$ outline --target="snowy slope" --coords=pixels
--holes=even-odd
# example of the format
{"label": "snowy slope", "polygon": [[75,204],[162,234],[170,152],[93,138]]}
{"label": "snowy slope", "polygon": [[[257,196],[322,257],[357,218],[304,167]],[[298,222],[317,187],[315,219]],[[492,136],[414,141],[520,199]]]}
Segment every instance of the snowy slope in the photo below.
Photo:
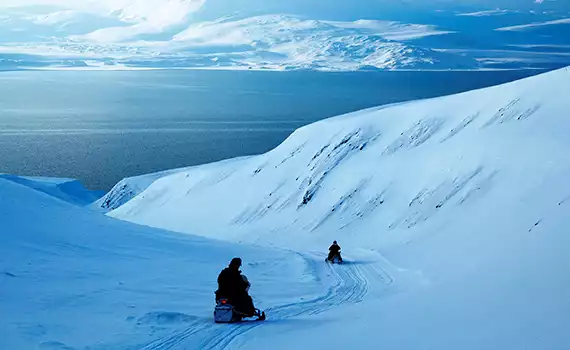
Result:
{"label": "snowy slope", "polygon": [[[97,210],[104,212],[110,211],[118,208],[146,190],[152,183],[161,178],[174,174],[179,173],[193,169],[195,166],[190,167],[174,169],[148,174],[126,178],[117,183],[112,189],[93,203],[92,207]],[[208,167],[217,167],[225,163],[229,163],[238,161],[249,157],[244,157],[226,160],[206,165],[202,165],[201,169]]]}
{"label": "snowy slope", "polygon": [[[160,349],[175,348],[176,342],[185,342],[185,348],[211,348],[210,344],[216,344],[227,329],[214,325],[212,321],[213,299],[217,275],[233,256],[241,256],[244,260],[243,271],[253,283],[251,291],[258,306],[264,308],[294,303],[300,299],[317,300],[344,277],[314,267],[313,257],[281,250],[271,250],[212,241],[189,235],[181,235],[122,222],[74,205],[16,182],[0,178],[0,305],[1,309],[0,326],[1,348],[13,350],[54,349]],[[342,298],[346,293],[341,293],[334,298]]]}
{"label": "snowy slope", "polygon": [[116,209],[147,189],[154,181],[161,178],[183,170],[184,169],[174,169],[155,173],[132,177],[123,179],[118,183],[107,193],[93,203],[93,208],[103,211],[107,211]]}
{"label": "snowy slope", "polygon": [[[361,306],[337,314],[333,311],[312,319],[316,323],[310,330],[292,325],[281,330],[267,326],[249,333],[253,341],[232,343],[255,348],[272,338],[282,348],[303,347],[300,335],[308,335],[318,344],[331,334],[338,335],[338,346],[366,347],[382,345],[389,349],[495,349],[514,348],[537,349],[564,349],[570,340],[567,330],[570,325],[570,267],[566,252],[570,239],[567,234],[570,223],[570,167],[569,146],[570,121],[565,113],[569,110],[570,72],[567,68],[512,83],[453,96],[377,108],[327,120],[300,129],[279,147],[264,155],[204,168],[198,167],[157,180],[145,191],[109,215],[146,225],[217,238],[283,246],[303,252],[325,249],[333,238],[339,240],[347,256],[368,270],[358,275],[366,288]],[[350,324],[336,319],[352,318]]]}
{"label": "snowy slope", "polygon": [[27,177],[4,174],[0,174],[0,179],[8,180],[31,188],[76,205],[85,206],[89,205],[105,195],[100,191],[94,191],[86,189],[79,181],[73,179],[55,178],[31,177]]}
{"label": "snowy slope", "polygon": [[[519,185],[507,199],[513,200],[559,167],[563,170],[568,161],[566,151],[569,123],[563,114],[569,104],[564,97],[570,87],[569,70],[564,69],[504,85],[457,95],[372,109],[322,121],[300,129],[275,150],[263,155],[232,162],[193,168],[156,181],[148,190],[113,213],[115,217],[180,231],[208,232],[212,235],[227,238],[227,230],[239,237],[253,239],[270,237],[272,241],[286,232],[304,237],[329,237],[332,230],[358,238],[357,232],[369,224],[385,232],[381,240],[413,231],[421,224],[441,217],[449,206],[453,212],[486,202],[485,197],[503,189],[503,181]],[[215,216],[219,229],[212,228],[208,220]],[[363,239],[369,240],[369,233],[362,232]],[[269,227],[275,232],[270,234],[265,231]]]}

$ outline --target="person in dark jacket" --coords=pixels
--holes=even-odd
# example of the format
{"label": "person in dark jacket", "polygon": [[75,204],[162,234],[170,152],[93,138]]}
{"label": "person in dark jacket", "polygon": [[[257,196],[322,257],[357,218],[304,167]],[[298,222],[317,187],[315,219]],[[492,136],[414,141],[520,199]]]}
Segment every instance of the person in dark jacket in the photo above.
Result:
{"label": "person in dark jacket", "polygon": [[340,254],[341,249],[336,240],[335,240],[331,246],[329,247],[329,251],[328,258],[326,258],[330,261],[333,261],[334,257],[337,256],[338,256],[340,262],[342,262],[342,258]]}
{"label": "person in dark jacket", "polygon": [[242,262],[240,258],[233,258],[228,267],[221,271],[218,277],[218,289],[215,293],[217,301],[221,299],[227,299],[229,303],[234,307],[234,310],[248,317],[252,317],[259,314],[253,304],[252,298],[248,294],[248,290],[250,285],[246,278],[241,273],[240,268]]}

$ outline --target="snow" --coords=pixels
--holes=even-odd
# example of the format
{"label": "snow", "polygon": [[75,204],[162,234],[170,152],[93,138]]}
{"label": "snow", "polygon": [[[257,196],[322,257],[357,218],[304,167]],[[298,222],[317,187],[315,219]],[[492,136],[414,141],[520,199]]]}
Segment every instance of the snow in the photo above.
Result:
{"label": "snow", "polygon": [[[0,323],[0,337],[3,349],[164,349],[166,341],[176,333],[179,342],[185,341],[185,348],[204,348],[207,344],[216,342],[226,329],[212,323],[213,299],[217,274],[235,256],[241,256],[244,262],[243,270],[252,283],[251,292],[258,307],[292,304],[302,298],[317,298],[338,278],[324,270],[319,271],[311,257],[283,250],[260,248],[213,241],[189,235],[182,235],[121,222],[63,201],[15,182],[0,178],[0,240],[0,297],[2,308]],[[285,291],[281,285],[289,285]],[[177,344],[171,339],[170,346]]]}
{"label": "snow", "polygon": [[17,176],[5,174],[0,174],[0,179],[3,179],[18,183],[57,198],[76,205],[83,206],[89,205],[103,196],[105,194],[100,191],[94,191],[86,189],[79,181],[73,179],[59,178],[31,177]]}
{"label": "snow", "polygon": [[[426,202],[453,201],[473,195],[470,191],[499,179],[519,177],[517,171],[531,164],[539,165],[550,159],[566,162],[565,149],[555,141],[565,144],[565,119],[558,111],[565,109],[564,93],[569,85],[567,69],[505,85],[443,98],[408,103],[356,113],[323,121],[300,129],[278,148],[261,156],[204,168],[199,167],[156,181],[149,189],[112,215],[146,224],[182,231],[190,224],[194,232],[207,231],[214,235],[213,229],[201,230],[200,221],[216,212],[221,236],[226,230],[251,237],[251,230],[265,232],[268,223],[292,234],[305,235],[310,232],[310,237],[329,236],[329,228],[338,228],[340,223],[361,226],[363,221],[373,219],[388,231],[406,230],[441,210],[431,210]],[[547,167],[538,172],[525,173],[520,183],[530,182],[533,177],[543,179]],[[376,200],[393,201],[389,207],[377,212]],[[169,204],[156,209],[154,196],[159,196]],[[554,128],[539,127],[545,123],[562,124]],[[335,206],[342,207],[341,213],[329,214]],[[369,210],[372,216],[359,218]],[[224,203],[218,203],[217,198],[224,198]]]}
{"label": "snow", "polygon": [[[0,178],[0,297],[3,316],[0,320],[0,339],[6,349],[289,349],[293,348],[330,349],[332,336],[335,347],[398,349],[566,349],[570,339],[570,266],[568,256],[570,218],[569,145],[570,121],[565,113],[570,108],[570,67],[504,85],[446,97],[378,107],[333,118],[301,128],[276,149],[261,155],[125,179],[101,200],[111,212],[106,215],[61,200],[58,193],[37,189],[68,182],[64,180]],[[267,311],[268,321],[236,325],[215,325],[212,318],[215,277],[234,255],[242,257],[256,305]],[[331,240],[338,239],[346,264],[330,266],[323,261]]]}
{"label": "snow", "polygon": [[232,342],[232,346],[256,349],[271,340],[276,348],[318,347],[333,333],[338,346],[420,349],[495,349],[514,348],[537,349],[564,349],[570,338],[566,330],[570,325],[570,266],[567,262],[570,192],[570,159],[567,154],[570,122],[564,113],[570,106],[565,92],[570,91],[570,72],[568,68],[512,83],[457,95],[373,109],[326,120],[300,129],[275,150],[259,156],[203,168],[199,167],[158,179],[142,193],[108,215],[121,219],[180,232],[192,232],[211,238],[283,247],[301,252],[324,251],[332,239],[338,239],[346,255],[360,270],[352,275],[365,285],[359,305],[344,307],[314,317],[302,316],[284,327],[270,325],[258,327]]}
{"label": "snow", "polygon": [[335,22],[304,19],[294,16],[277,14],[251,17],[243,19],[224,18],[214,21],[196,23],[174,36],[172,41],[165,44],[161,51],[175,56],[179,52],[196,52],[205,57],[216,57],[215,65],[220,66],[272,67],[272,69],[307,69],[356,70],[368,67],[379,69],[432,68],[477,68],[477,62],[458,55],[444,54],[395,41],[415,39],[427,36],[448,34],[431,26],[382,21]]}
{"label": "snow", "polygon": [[[97,209],[104,212],[116,209],[144,191],[153,183],[157,180],[166,176],[192,169],[193,167],[188,167],[186,168],[174,169],[127,178],[122,180],[114,186],[111,190],[96,201],[92,206]],[[201,169],[209,167],[216,167],[220,165],[235,162],[248,157],[242,157],[240,158],[230,159],[206,165],[202,165]]]}

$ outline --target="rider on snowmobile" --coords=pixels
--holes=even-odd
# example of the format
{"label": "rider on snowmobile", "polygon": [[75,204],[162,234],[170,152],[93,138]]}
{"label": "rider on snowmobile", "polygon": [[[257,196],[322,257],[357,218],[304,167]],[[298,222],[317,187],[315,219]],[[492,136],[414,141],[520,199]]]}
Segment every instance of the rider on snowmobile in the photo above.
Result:
{"label": "rider on snowmobile", "polygon": [[248,317],[261,316],[260,312],[254,307],[252,299],[248,294],[250,284],[246,277],[241,274],[240,268],[242,262],[240,258],[233,258],[228,267],[221,271],[218,277],[218,289],[215,293],[216,297],[216,302],[221,299],[228,299],[229,304],[233,306],[235,311]]}
{"label": "rider on snowmobile", "polygon": [[338,245],[336,239],[331,246],[329,248],[329,252],[327,260],[332,261],[336,257],[338,257],[339,261],[342,262],[342,258],[340,254],[340,250],[341,250],[340,246]]}

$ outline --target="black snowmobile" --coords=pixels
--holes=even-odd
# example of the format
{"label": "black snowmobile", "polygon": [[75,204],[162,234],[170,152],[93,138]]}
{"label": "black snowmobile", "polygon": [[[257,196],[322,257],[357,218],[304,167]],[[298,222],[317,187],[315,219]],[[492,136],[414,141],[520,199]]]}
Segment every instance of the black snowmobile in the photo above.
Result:
{"label": "black snowmobile", "polygon": [[332,256],[329,255],[325,260],[327,262],[332,264],[336,263],[338,264],[342,264],[343,262],[342,257],[339,255],[341,254],[336,254]]}
{"label": "black snowmobile", "polygon": [[[234,300],[237,304],[233,306],[230,302],[230,298],[216,295],[216,304],[214,312],[214,319],[215,323],[234,323],[243,321],[248,318],[256,317],[258,318],[249,321],[262,321],[266,319],[265,313],[254,307],[251,298],[248,294],[251,285],[246,276],[239,274],[243,278],[243,282],[245,285],[245,295],[240,294],[240,296],[234,296]],[[240,309],[244,311],[244,307],[250,313],[241,312]]]}
{"label": "black snowmobile", "polygon": [[[218,299],[214,312],[214,319],[215,323],[235,323],[245,321],[243,320],[249,317],[249,316],[237,310],[231,305],[227,299]],[[265,312],[258,309],[255,309],[254,317],[258,317],[256,319],[248,320],[246,321],[263,321],[266,319]]]}
{"label": "black snowmobile", "polygon": [[332,245],[329,248],[329,252],[327,258],[326,257],[325,261],[331,263],[336,263],[340,264],[343,262],[340,252],[341,248],[340,247],[337,243],[337,241],[334,241]]}

